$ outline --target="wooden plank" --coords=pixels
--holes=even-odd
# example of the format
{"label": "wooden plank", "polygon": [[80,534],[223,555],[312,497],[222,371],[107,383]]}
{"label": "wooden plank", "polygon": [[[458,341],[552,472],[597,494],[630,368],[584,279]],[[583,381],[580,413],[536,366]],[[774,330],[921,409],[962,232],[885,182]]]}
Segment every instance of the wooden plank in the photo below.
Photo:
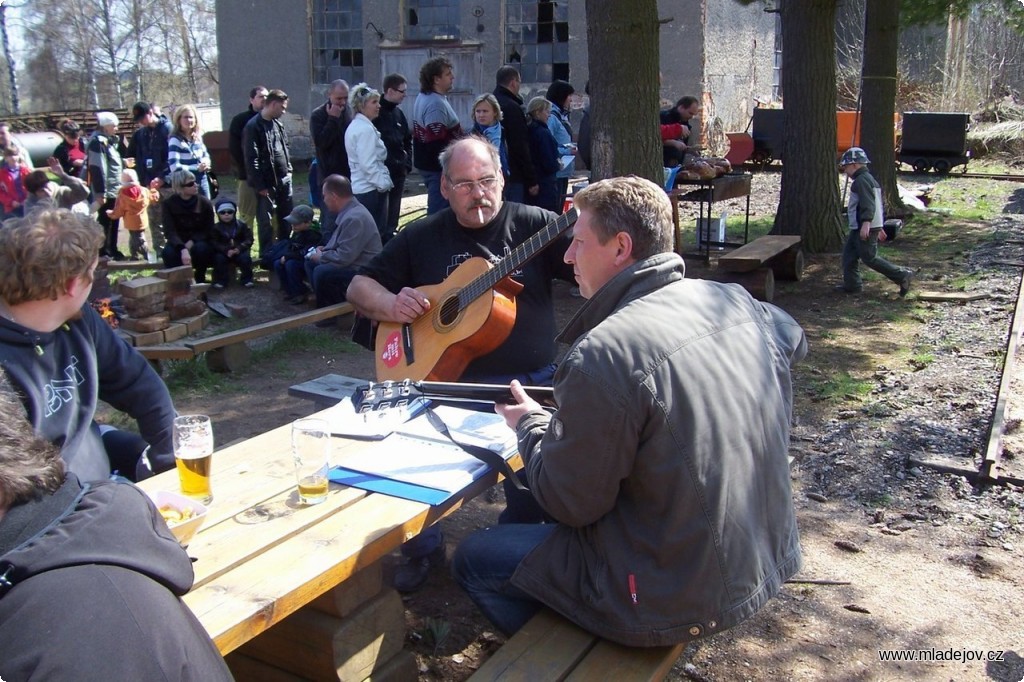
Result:
{"label": "wooden plank", "polygon": [[766,261],[783,252],[800,244],[802,238],[797,235],[765,235],[730,253],[719,258],[718,263],[720,268],[735,272],[746,272],[762,266]]}
{"label": "wooden plank", "polygon": [[614,680],[618,682],[651,682],[663,680],[682,653],[684,648],[683,643],[672,646],[642,648],[628,647],[605,640],[601,640],[576,667],[568,677],[566,682],[588,682],[599,679]]}
{"label": "wooden plank", "polygon": [[360,571],[349,579],[314,600],[308,607],[338,618],[344,618],[356,610],[364,603],[381,592],[383,588],[383,579],[381,563],[377,562],[372,566]]}
{"label": "wooden plank", "polygon": [[[189,552],[194,558],[195,586],[205,585],[271,547],[285,541],[368,495],[367,491],[331,484],[327,501],[315,506],[300,505],[297,497],[290,446],[290,423],[259,437],[259,454],[253,451],[252,440],[214,452],[211,468],[211,486],[214,498],[201,532],[190,543]],[[180,488],[175,470],[145,480],[141,485],[146,491],[165,490],[177,492]],[[332,459],[348,445],[366,448],[369,444],[332,438],[332,444],[339,447],[332,453]]]}
{"label": "wooden plank", "polygon": [[[395,549],[402,543],[461,507],[467,501],[494,485],[499,477],[492,471],[467,487],[463,493],[436,507],[379,494],[371,494],[325,518],[319,523],[263,552],[214,580],[193,589],[183,599],[206,629],[222,653],[231,651]],[[522,467],[517,457],[510,460],[514,467]],[[202,538],[205,528],[196,538]]]}
{"label": "wooden plank", "polygon": [[946,292],[915,291],[916,300],[932,302],[968,302],[987,299],[991,296],[986,293]]}
{"label": "wooden plank", "polygon": [[196,353],[192,349],[182,345],[173,345],[171,346],[144,346],[136,347],[135,350],[142,354],[146,358],[152,360],[181,359],[190,359],[196,357]]}
{"label": "wooden plank", "polygon": [[[566,620],[548,609],[544,609],[533,618],[490,657],[470,679],[474,682],[533,682],[537,680],[563,680],[597,643],[598,638]],[[590,679],[616,679],[601,674]]]}
{"label": "wooden plank", "polygon": [[306,682],[306,679],[236,652],[232,652],[225,657],[225,661],[235,679],[247,682]]}
{"label": "wooden plank", "polygon": [[352,305],[346,302],[333,305],[229,332],[212,336],[192,342],[186,342],[187,346],[193,350],[196,355],[228,345],[262,337],[277,332],[354,312]]}
{"label": "wooden plank", "polygon": [[398,593],[391,588],[382,592],[356,612],[343,619],[327,615],[309,608],[302,608],[238,650],[245,655],[313,680],[362,680],[402,650],[405,637],[404,609]]}
{"label": "wooden plank", "polygon": [[1008,338],[996,404],[993,411],[986,449],[979,470],[983,477],[993,480],[999,478],[998,464],[1002,451],[1002,438],[1004,430],[1007,405],[1011,390],[1011,385],[1014,375],[1015,359],[1022,329],[1024,329],[1024,277],[1023,275],[1018,287],[1018,298],[1013,315],[1011,327]]}

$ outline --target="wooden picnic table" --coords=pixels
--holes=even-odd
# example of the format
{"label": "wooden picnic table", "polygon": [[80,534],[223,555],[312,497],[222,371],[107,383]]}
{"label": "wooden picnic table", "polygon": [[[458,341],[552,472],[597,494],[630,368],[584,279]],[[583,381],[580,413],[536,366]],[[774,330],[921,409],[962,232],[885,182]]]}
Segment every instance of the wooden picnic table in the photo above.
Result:
{"label": "wooden picnic table", "polygon": [[[183,599],[208,632],[222,654],[230,653],[370,566],[378,568],[378,560],[497,482],[497,472],[488,472],[442,505],[433,506],[331,483],[327,501],[309,507],[298,502],[290,448],[290,423],[213,453],[212,484],[213,499],[204,524],[187,549],[194,559],[195,585]],[[169,471],[140,483],[147,491],[180,491],[176,470]],[[334,437],[332,460],[357,448],[375,448],[376,442]],[[522,467],[518,455],[510,463]]]}

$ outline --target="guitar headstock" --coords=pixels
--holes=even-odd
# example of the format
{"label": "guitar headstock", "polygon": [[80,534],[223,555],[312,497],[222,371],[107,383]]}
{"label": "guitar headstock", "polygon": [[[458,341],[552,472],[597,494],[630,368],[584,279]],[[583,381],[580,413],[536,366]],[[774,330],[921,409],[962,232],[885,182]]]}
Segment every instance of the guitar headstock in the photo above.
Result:
{"label": "guitar headstock", "polygon": [[399,381],[370,382],[365,386],[356,389],[351,397],[356,413],[364,413],[389,408],[395,408],[408,407],[410,403],[418,398],[424,397],[423,391],[412,381],[407,379]]}

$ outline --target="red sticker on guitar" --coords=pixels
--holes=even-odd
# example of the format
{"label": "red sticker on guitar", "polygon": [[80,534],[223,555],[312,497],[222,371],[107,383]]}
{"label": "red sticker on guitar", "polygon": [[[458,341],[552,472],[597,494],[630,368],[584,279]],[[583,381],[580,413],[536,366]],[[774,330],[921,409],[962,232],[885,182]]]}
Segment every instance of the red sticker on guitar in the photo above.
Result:
{"label": "red sticker on guitar", "polygon": [[380,357],[386,367],[393,368],[398,365],[402,355],[401,344],[401,336],[400,332],[396,330],[391,333],[384,342],[383,349]]}

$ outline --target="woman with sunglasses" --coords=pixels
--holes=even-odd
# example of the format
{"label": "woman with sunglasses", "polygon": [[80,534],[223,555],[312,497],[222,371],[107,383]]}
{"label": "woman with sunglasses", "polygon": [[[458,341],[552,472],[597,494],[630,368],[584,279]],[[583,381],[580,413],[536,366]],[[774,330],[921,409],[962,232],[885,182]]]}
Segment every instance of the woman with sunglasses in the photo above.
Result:
{"label": "woman with sunglasses", "polygon": [[195,176],[189,170],[179,169],[171,173],[171,184],[174,193],[161,203],[164,230],[166,242],[162,255],[165,268],[170,268],[191,265],[194,269],[196,283],[205,283],[206,270],[214,263],[212,240],[215,217],[213,204],[199,193]]}

